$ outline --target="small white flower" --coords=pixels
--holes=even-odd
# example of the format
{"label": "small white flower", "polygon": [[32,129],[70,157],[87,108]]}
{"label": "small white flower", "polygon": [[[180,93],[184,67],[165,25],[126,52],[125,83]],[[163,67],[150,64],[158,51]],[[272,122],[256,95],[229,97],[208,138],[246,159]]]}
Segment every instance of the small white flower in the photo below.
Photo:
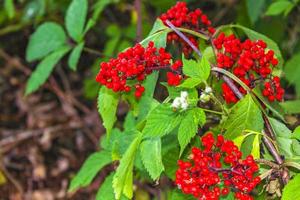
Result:
{"label": "small white flower", "polygon": [[213,93],[212,92],[212,88],[208,86],[207,85],[204,92],[207,94]]}
{"label": "small white flower", "polygon": [[200,101],[204,103],[208,102],[210,99],[210,95],[207,94],[203,92],[204,93],[201,93],[200,97]]}
{"label": "small white flower", "polygon": [[181,91],[181,98],[182,98],[186,99],[188,96],[188,92],[184,91]]}
{"label": "small white flower", "polygon": [[178,97],[176,97],[173,102],[171,106],[171,107],[175,108],[179,108],[181,104],[181,99]]}
{"label": "small white flower", "polygon": [[188,108],[188,104],[189,103],[185,102],[181,104],[181,107],[184,111],[185,110]]}

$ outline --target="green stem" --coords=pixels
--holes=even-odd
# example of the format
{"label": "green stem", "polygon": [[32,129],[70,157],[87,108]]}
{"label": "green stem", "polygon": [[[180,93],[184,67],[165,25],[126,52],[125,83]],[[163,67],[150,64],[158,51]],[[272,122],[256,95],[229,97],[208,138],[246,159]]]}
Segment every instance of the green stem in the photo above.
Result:
{"label": "green stem", "polygon": [[216,114],[220,115],[224,115],[224,113],[222,112],[212,110],[199,107],[203,110],[203,111]]}

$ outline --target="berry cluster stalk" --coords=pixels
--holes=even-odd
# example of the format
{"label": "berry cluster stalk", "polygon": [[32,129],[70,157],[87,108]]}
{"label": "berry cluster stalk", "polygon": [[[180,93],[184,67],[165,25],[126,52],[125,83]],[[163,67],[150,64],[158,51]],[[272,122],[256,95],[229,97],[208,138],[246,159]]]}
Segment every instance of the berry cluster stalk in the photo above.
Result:
{"label": "berry cluster stalk", "polygon": [[[166,20],[166,24],[180,37],[195,51],[201,59],[202,55],[200,51],[184,34],[180,31],[168,20]],[[272,143],[266,136],[263,136],[263,142],[277,163],[280,165],[283,163],[283,160],[273,144]],[[243,95],[235,85],[231,79],[225,75],[222,74],[221,77],[239,99],[243,99]],[[275,135],[269,121],[267,117],[263,113],[263,118],[265,126],[264,129],[265,134],[270,138],[275,141]],[[282,173],[282,180],[283,184],[287,184],[289,180],[289,176],[288,171],[284,169]]]}

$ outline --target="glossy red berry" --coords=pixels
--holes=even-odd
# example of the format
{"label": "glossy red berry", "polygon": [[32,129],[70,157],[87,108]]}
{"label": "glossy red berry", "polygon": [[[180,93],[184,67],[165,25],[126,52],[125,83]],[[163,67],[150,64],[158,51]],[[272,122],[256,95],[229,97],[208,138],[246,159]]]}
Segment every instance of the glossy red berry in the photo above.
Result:
{"label": "glossy red berry", "polygon": [[189,161],[178,160],[178,169],[176,172],[176,178],[175,182],[177,185],[184,193],[193,195],[196,199],[211,199],[218,200],[222,196],[226,196],[231,192],[230,187],[234,193],[237,199],[252,199],[250,193],[260,182],[260,178],[255,175],[259,169],[252,155],[247,156],[246,159],[242,159],[242,154],[234,143],[229,140],[225,140],[222,135],[218,135],[216,140],[212,133],[208,133],[201,138],[202,148],[192,147],[192,153],[189,157]]}
{"label": "glossy red berry", "polygon": [[[215,30],[212,26],[211,28],[211,22],[208,18],[199,8],[193,11],[191,11],[187,8],[187,4],[184,2],[178,2],[166,12],[161,15],[160,18],[167,26],[166,21],[167,20],[169,20],[174,26],[179,27],[186,28],[195,31],[199,31],[207,32],[207,34],[212,34],[216,31]],[[180,38],[176,33],[172,32],[168,34],[167,39],[168,43],[174,43],[178,44],[181,48],[183,52],[186,57],[190,55],[193,51],[191,47],[181,38]],[[189,39],[197,48],[198,44],[196,37],[186,33],[184,33]]]}
{"label": "glossy red berry", "polygon": [[[280,86],[280,81],[279,77],[272,78],[272,69],[278,65],[278,60],[274,56],[274,51],[270,50],[267,50],[267,45],[263,40],[252,41],[248,39],[243,42],[232,34],[227,37],[224,33],[220,33],[216,39],[212,42],[217,50],[217,67],[223,68],[230,71],[235,75],[242,81],[250,88],[254,88],[257,81],[261,81],[272,79],[271,82],[266,82],[265,89],[264,87],[263,95],[267,97],[270,101],[278,100],[279,101],[283,99],[284,90]],[[237,97],[235,95],[225,82],[222,86],[223,94],[224,98],[227,103],[234,103],[238,101]],[[247,92],[244,89],[236,84],[242,94]]]}
{"label": "glossy red berry", "polygon": [[180,84],[181,79],[181,75],[177,74],[182,66],[182,61],[175,61],[173,65],[171,65],[171,55],[162,48],[157,49],[152,41],[150,41],[147,47],[143,47],[141,44],[137,44],[133,47],[128,49],[122,53],[118,54],[117,58],[110,59],[108,62],[102,62],[100,65],[100,71],[96,77],[96,81],[110,89],[111,89],[115,92],[130,92],[134,88],[134,93],[136,98],[140,98],[146,89],[141,85],[147,76],[155,70],[164,69],[169,69],[173,71],[168,73],[168,81],[170,85],[176,85]]}

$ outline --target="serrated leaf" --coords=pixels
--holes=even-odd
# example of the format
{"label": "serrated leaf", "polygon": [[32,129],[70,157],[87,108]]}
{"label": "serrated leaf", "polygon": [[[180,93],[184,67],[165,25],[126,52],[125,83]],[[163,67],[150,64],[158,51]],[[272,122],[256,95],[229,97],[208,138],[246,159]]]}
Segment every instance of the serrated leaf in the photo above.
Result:
{"label": "serrated leaf", "polygon": [[283,189],[282,198],[282,200],[293,200],[300,199],[300,192],[299,188],[300,182],[300,174],[296,174],[294,178],[291,180],[289,182]]}
{"label": "serrated leaf", "polygon": [[188,111],[187,113],[180,124],[178,131],[178,140],[181,148],[180,152],[180,156],[181,155],[185,148],[189,143],[193,137],[197,134],[198,130],[198,125],[204,125],[206,120],[206,117],[204,111],[200,108],[195,108],[193,109]]}
{"label": "serrated leaf", "polygon": [[140,133],[134,140],[129,147],[125,153],[120,161],[120,164],[116,171],[116,174],[114,175],[113,182],[113,186],[116,200],[117,199],[118,200],[121,198],[122,192],[127,198],[131,199],[133,195],[133,168],[136,152],[140,144],[142,137]]}
{"label": "serrated leaf", "polygon": [[73,70],[76,70],[79,59],[84,46],[84,42],[80,42],[82,43],[77,44],[75,48],[72,51],[69,57],[68,62],[69,67]]}
{"label": "serrated leaf", "polygon": [[272,16],[281,14],[285,12],[285,10],[290,9],[294,6],[294,4],[287,0],[280,0],[282,1],[277,1],[272,3],[268,8],[265,14],[269,16]]}
{"label": "serrated leaf", "polygon": [[265,0],[258,0],[260,1],[254,0],[247,0],[246,3],[247,3],[247,7],[248,15],[253,25],[256,22],[261,15],[265,4]]}
{"label": "serrated leaf", "polygon": [[82,40],[84,29],[87,13],[88,8],[88,4],[87,0],[73,0],[67,10],[65,21],[66,28],[71,38],[78,42]]}
{"label": "serrated leaf", "polygon": [[177,127],[181,120],[181,117],[178,112],[176,112],[172,109],[170,104],[162,104],[158,106],[149,114],[149,115],[147,119],[146,124],[143,130],[143,134],[146,136],[153,137],[161,137],[169,133],[174,129]]}
{"label": "serrated leaf", "polygon": [[92,154],[87,158],[80,170],[77,174],[71,181],[70,188],[69,186],[69,191],[73,191],[81,187],[85,187],[89,185],[97,174],[103,167],[111,162],[111,156],[109,152],[104,151],[100,151]]}
{"label": "serrated leaf", "polygon": [[39,26],[35,32],[31,35],[26,51],[26,60],[30,62],[44,57],[55,50],[59,49],[60,48],[65,45],[66,45],[66,36],[64,31],[62,27],[58,24],[51,22],[46,22]]}
{"label": "serrated leaf", "polygon": [[200,63],[199,63],[192,59],[188,60],[183,57],[183,73],[188,76],[192,78],[199,79],[203,82],[205,82],[209,76],[210,72],[210,65],[208,61],[205,57],[202,57]]}
{"label": "serrated leaf", "polygon": [[257,134],[254,138],[252,146],[251,154],[254,158],[255,159],[259,159],[260,157],[260,136]]}
{"label": "serrated leaf", "polygon": [[274,52],[279,61],[279,66],[282,66],[283,64],[283,58],[280,50],[278,46],[273,40],[266,36],[260,33],[254,31],[241,25],[236,24],[234,25],[223,26],[223,29],[228,27],[241,29],[249,38],[249,39],[254,40],[262,40],[267,43],[267,48],[272,49]]}
{"label": "serrated leaf", "polygon": [[160,175],[164,169],[163,162],[162,164],[161,145],[161,139],[159,138],[151,138],[144,140],[141,144],[141,153],[142,161],[146,169],[153,180],[156,180]]}
{"label": "serrated leaf", "polygon": [[188,79],[184,80],[184,82],[177,87],[188,88],[193,88],[200,84],[202,81],[201,79],[197,78],[186,78]]}
{"label": "serrated leaf", "polygon": [[27,82],[26,87],[25,95],[27,95],[37,90],[42,84],[46,82],[46,81],[50,75],[55,66],[59,61],[70,49],[70,47],[64,47],[62,48],[57,50],[46,57],[38,64],[36,68],[32,73]]}
{"label": "serrated leaf", "polygon": [[225,135],[226,138],[230,139],[234,139],[242,134],[243,131],[248,129],[249,130],[258,131],[256,132],[261,132],[263,128],[263,122],[262,115],[260,110],[255,103],[250,95],[251,94],[248,94],[236,104],[233,106],[228,117],[228,118],[225,123],[224,126],[226,130]]}
{"label": "serrated leaf", "polygon": [[14,5],[13,0],[6,0],[4,1],[4,5],[5,11],[6,11],[9,18],[12,19],[15,15],[15,9]]}
{"label": "serrated leaf", "polygon": [[165,47],[166,45],[166,40],[168,32],[168,29],[163,23],[160,19],[157,19],[153,26],[153,27],[148,36],[144,40],[140,42],[143,46],[147,46],[150,41],[153,41],[155,45],[155,47],[159,48],[160,47]]}
{"label": "serrated leaf", "polygon": [[299,77],[300,69],[300,52],[294,54],[292,58],[287,61],[285,66],[284,68],[285,76],[289,83],[295,85],[296,91],[298,98],[300,95],[300,81]]}
{"label": "serrated leaf", "polygon": [[117,118],[116,117],[116,113],[119,100],[118,95],[111,90],[105,87],[103,87],[99,90],[98,101],[98,110],[101,116],[103,121],[103,125],[106,129],[108,135],[109,135]]}

